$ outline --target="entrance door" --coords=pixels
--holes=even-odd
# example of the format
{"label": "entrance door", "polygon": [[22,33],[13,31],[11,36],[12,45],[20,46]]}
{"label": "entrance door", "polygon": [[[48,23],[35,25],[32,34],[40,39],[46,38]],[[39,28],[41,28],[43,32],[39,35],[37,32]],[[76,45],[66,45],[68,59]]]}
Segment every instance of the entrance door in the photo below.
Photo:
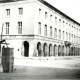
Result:
{"label": "entrance door", "polygon": [[24,41],[24,55],[25,57],[29,57],[29,43],[26,41]]}

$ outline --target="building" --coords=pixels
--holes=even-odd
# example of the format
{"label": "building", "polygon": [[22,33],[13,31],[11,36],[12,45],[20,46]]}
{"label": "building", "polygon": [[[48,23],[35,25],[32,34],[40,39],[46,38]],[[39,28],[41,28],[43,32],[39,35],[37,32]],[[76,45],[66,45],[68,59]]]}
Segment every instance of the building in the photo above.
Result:
{"label": "building", "polygon": [[[1,29],[0,27],[0,32],[2,32],[2,36],[1,40],[5,39],[8,44],[8,47],[10,47],[14,48],[14,57],[44,57],[67,56],[79,56],[80,54],[80,24],[76,21],[71,18],[44,0],[19,0],[21,1],[4,2],[6,3],[1,2],[0,5],[0,23]],[[2,44],[1,47],[2,50],[3,46],[6,47],[6,45],[4,44]]]}

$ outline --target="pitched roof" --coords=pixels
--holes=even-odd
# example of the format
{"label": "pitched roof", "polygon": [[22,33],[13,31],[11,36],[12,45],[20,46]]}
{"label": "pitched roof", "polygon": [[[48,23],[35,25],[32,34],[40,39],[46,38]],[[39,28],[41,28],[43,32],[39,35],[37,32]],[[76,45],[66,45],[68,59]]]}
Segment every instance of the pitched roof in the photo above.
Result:
{"label": "pitched roof", "polygon": [[[80,23],[79,23],[67,15],[62,12],[52,5],[47,2],[48,1],[42,0],[36,0],[42,3],[47,6],[53,10],[57,12],[68,19],[77,24],[80,25]],[[0,0],[1,3],[13,2],[18,1],[26,1],[24,0]]]}
{"label": "pitched roof", "polygon": [[53,10],[57,12],[68,19],[77,24],[80,25],[80,23],[79,23],[70,17],[59,10],[44,0],[37,0],[47,6]]}

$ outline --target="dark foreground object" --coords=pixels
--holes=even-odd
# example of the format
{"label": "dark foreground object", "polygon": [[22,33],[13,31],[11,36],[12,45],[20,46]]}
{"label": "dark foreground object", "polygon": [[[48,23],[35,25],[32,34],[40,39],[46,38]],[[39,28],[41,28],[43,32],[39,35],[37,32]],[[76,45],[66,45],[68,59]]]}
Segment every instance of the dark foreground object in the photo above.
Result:
{"label": "dark foreground object", "polygon": [[75,79],[73,80],[80,80],[80,70],[72,69],[67,69],[53,68],[49,68],[35,67],[28,67],[30,66],[26,67],[28,66],[24,67],[16,66],[19,68],[13,71],[15,72],[11,73],[0,73],[0,80],[30,80],[28,79],[33,80],[33,79],[36,80],[45,80],[43,79],[48,80],[53,79],[51,80],[55,79],[59,80],[57,79],[62,79],[66,80],[66,79],[71,80]]}
{"label": "dark foreground object", "polygon": [[3,72],[6,73],[13,72],[13,60],[14,62],[13,53],[13,48],[7,48],[9,47],[5,48],[2,48],[2,64]]}

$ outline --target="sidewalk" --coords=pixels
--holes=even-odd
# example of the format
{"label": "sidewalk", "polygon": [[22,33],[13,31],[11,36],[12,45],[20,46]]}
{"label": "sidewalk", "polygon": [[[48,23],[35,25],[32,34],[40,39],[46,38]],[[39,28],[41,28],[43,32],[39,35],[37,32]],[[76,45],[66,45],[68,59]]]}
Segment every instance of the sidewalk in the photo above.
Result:
{"label": "sidewalk", "polygon": [[[23,68],[27,66],[37,67],[41,67],[52,68],[59,68],[72,69],[79,69],[80,71],[80,58],[57,58],[53,59],[49,58],[50,59],[25,59],[20,61],[19,58],[14,64],[14,69],[19,70],[19,69],[23,69],[25,71]],[[4,71],[2,70],[2,66],[0,64],[0,72]]]}
{"label": "sidewalk", "polygon": [[[53,58],[55,59],[51,58],[40,58],[32,59],[34,58],[30,59],[26,59],[28,60],[24,59],[22,62],[20,61],[16,61],[15,64],[16,65],[20,64],[18,65],[22,66],[30,66],[43,67],[56,68],[64,68],[68,69],[66,68],[71,69],[80,69],[80,58],[79,57],[77,58],[78,57],[73,58],[75,57],[71,57],[67,58],[69,57],[65,58],[61,57],[62,58]],[[21,62],[20,63],[19,63],[17,62]]]}

